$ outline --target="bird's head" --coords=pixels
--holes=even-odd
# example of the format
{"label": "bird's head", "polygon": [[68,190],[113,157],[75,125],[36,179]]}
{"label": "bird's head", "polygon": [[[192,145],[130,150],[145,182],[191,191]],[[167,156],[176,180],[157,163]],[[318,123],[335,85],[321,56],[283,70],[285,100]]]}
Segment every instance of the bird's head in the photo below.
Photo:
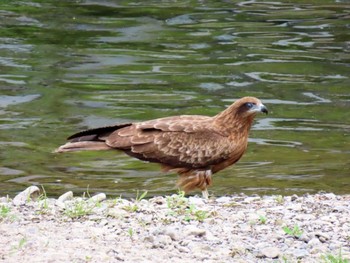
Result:
{"label": "bird's head", "polygon": [[252,124],[253,120],[257,113],[263,113],[267,114],[268,112],[267,108],[262,103],[260,100],[254,97],[244,97],[237,100],[230,106],[225,110],[214,117],[216,125],[230,129],[234,129],[235,130],[243,128],[246,130],[249,130]]}
{"label": "bird's head", "polygon": [[268,114],[268,111],[265,105],[258,99],[254,97],[243,97],[235,102],[232,106],[236,109],[236,114],[240,115],[242,117],[246,117],[253,116],[253,117],[258,113],[263,113]]}

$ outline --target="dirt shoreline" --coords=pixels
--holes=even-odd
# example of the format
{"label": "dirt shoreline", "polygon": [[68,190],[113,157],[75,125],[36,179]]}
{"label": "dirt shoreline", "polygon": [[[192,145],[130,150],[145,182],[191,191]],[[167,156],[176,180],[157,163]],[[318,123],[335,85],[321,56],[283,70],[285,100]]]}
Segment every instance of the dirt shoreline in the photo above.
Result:
{"label": "dirt shoreline", "polygon": [[[74,197],[72,192],[66,193],[57,199],[47,197],[39,192],[37,186],[32,186],[12,199],[5,197],[0,197],[0,262],[194,262],[324,262],[350,262],[350,195],[338,195],[327,193],[299,196],[259,196],[233,195],[204,200],[199,197],[184,197],[181,193],[164,197],[160,195],[146,200],[141,195],[138,200],[108,199],[102,194],[87,198]],[[340,258],[345,261],[333,261]]]}

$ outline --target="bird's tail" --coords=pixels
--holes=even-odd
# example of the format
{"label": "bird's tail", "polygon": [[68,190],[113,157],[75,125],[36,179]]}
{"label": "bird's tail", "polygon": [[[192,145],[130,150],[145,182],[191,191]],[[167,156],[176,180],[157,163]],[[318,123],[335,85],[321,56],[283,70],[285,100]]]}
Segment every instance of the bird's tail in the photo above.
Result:
{"label": "bird's tail", "polygon": [[113,149],[105,143],[106,138],[110,134],[116,130],[126,127],[131,125],[131,123],[124,123],[126,124],[121,124],[110,126],[103,127],[82,131],[72,135],[72,136],[68,137],[69,142],[61,146],[54,151],[55,153],[70,152],[75,151],[98,150],[108,150]]}
{"label": "bird's tail", "polygon": [[76,142],[69,142],[61,146],[54,151],[54,152],[58,153],[67,152],[77,151],[92,150],[109,150],[112,148],[105,144],[105,142],[101,141],[80,141]]}

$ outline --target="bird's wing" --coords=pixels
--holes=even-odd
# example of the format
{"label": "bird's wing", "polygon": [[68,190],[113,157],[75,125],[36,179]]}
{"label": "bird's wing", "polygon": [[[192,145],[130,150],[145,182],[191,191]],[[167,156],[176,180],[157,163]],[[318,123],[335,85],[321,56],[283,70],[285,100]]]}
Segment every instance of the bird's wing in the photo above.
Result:
{"label": "bird's wing", "polygon": [[224,136],[211,125],[211,118],[202,116],[176,116],[138,123],[132,125],[118,130],[109,135],[106,139],[106,144],[110,147],[124,150],[128,154],[143,160],[161,163],[173,167],[204,168],[222,161],[228,158],[233,146],[232,142],[229,141],[228,137]]}
{"label": "bird's wing", "polygon": [[123,123],[121,124],[117,124],[112,126],[108,126],[91,129],[81,131],[72,135],[67,138],[70,142],[85,141],[90,141],[97,140],[104,137],[104,136],[108,136],[108,135],[116,130],[133,125],[130,123]]}
{"label": "bird's wing", "polygon": [[204,129],[208,129],[210,127],[209,124],[213,118],[207,116],[197,115],[179,115],[181,116],[168,117],[142,122],[136,124],[137,128],[145,130],[146,129],[156,129],[164,131],[181,131],[190,133]]}

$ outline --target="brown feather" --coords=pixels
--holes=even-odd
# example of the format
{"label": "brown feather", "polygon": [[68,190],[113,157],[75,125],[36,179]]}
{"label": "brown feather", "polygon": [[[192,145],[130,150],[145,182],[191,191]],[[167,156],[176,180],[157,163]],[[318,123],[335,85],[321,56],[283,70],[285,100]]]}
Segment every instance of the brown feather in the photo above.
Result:
{"label": "brown feather", "polygon": [[160,163],[163,171],[175,171],[180,175],[178,185],[187,192],[197,188],[204,190],[213,183],[211,175],[237,162],[242,156],[247,148],[248,136],[255,114],[260,111],[267,113],[266,109],[259,100],[253,97],[245,97],[238,100],[222,112],[213,117],[197,115],[185,115],[169,117],[135,123],[130,123],[98,128],[77,133],[69,137],[70,142],[58,148],[56,152],[77,151],[75,150],[114,149],[121,150],[133,157],[146,161]]}

